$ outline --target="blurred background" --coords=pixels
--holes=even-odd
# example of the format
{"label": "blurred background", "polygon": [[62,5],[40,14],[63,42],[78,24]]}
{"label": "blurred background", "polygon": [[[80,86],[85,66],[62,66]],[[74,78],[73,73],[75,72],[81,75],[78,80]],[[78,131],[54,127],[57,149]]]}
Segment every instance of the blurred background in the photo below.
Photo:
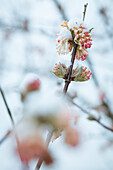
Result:
{"label": "blurred background", "polygon": [[[75,101],[95,114],[97,111],[101,114],[103,122],[110,127],[113,122],[113,1],[111,0],[67,0],[4,0],[0,0],[0,83],[7,99],[7,101],[12,112],[16,123],[22,117],[21,110],[21,104],[19,91],[19,87],[26,74],[31,73],[37,73],[43,84],[43,78],[46,78],[48,82],[53,81],[55,86],[57,86],[60,91],[64,85],[63,81],[54,76],[50,71],[56,62],[63,61],[69,64],[70,59],[69,56],[58,56],[56,49],[56,35],[59,31],[61,23],[65,20],[69,20],[72,18],[77,18],[82,21],[84,4],[88,2],[88,6],[86,14],[85,23],[89,29],[93,27],[95,28],[92,32],[93,38],[93,46],[89,51],[89,55],[87,61],[83,62],[91,71],[93,73],[90,81],[82,83],[72,83],[69,88],[69,93],[73,94],[77,94]],[[53,153],[56,160],[54,164],[50,167],[42,166],[42,169],[59,170],[113,170],[113,159],[112,155],[113,147],[113,134],[100,126],[95,122],[90,122],[85,114],[76,109],[76,111],[80,116],[78,126],[81,136],[81,142],[79,146],[74,149],[70,148],[63,144],[62,138],[60,138],[50,145],[50,149]],[[21,161],[15,155],[13,150],[16,144],[10,136],[0,147],[0,170],[9,170],[13,169],[18,170],[22,169]],[[0,97],[0,139],[13,127],[12,126],[1,96]],[[33,162],[28,169],[34,169]]]}

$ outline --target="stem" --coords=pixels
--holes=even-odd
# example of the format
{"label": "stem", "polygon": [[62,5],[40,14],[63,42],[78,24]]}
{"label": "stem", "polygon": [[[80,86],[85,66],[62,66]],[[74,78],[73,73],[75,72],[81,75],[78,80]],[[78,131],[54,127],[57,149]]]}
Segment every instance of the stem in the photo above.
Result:
{"label": "stem", "polygon": [[[112,132],[113,132],[113,129],[108,127],[101,122],[100,121],[100,120],[95,118],[94,116],[92,120],[96,121],[96,122],[106,129]],[[87,115],[91,114],[89,112],[74,102],[72,101],[73,104],[83,112],[87,114]]]}
{"label": "stem", "polygon": [[[53,135],[53,131],[54,133],[53,129],[52,131],[49,131],[47,136],[46,143],[47,147],[48,147],[50,142]],[[37,164],[36,169],[37,170],[39,170],[43,162],[43,159],[40,158]]]}
{"label": "stem", "polygon": [[8,131],[4,137],[0,140],[0,145],[4,142],[11,133],[13,131]]}
{"label": "stem", "polygon": [[4,102],[8,113],[13,125],[14,125],[14,121],[12,115],[12,114],[7,103],[4,93],[1,87],[0,86],[0,91]]}
{"label": "stem", "polygon": [[84,6],[83,18],[83,22],[85,19],[86,11],[88,4],[87,2]]}
{"label": "stem", "polygon": [[74,44],[72,55],[71,62],[71,64],[68,71],[66,76],[67,78],[65,81],[65,83],[64,90],[63,90],[65,94],[66,94],[66,93],[68,89],[68,87],[71,81],[72,72],[75,58],[77,50],[78,45],[76,44]]}

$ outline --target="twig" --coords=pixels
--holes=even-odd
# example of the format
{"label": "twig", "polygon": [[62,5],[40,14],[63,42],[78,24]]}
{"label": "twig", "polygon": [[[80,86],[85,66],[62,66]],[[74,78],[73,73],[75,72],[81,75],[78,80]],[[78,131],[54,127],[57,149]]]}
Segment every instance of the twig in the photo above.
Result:
{"label": "twig", "polygon": [[[49,131],[47,136],[46,143],[47,148],[48,147],[50,142],[53,135],[53,131],[54,133],[53,129],[52,131]],[[36,169],[37,170],[39,170],[43,162],[43,159],[40,158],[37,164]]]}
{"label": "twig", "polygon": [[72,56],[71,60],[71,64],[69,68],[68,74],[65,76],[67,76],[67,80],[66,78],[65,80],[64,93],[66,93],[68,89],[68,87],[71,81],[72,71],[73,67],[76,54],[78,45],[76,43],[73,48]]}
{"label": "twig", "polygon": [[14,125],[14,121],[12,115],[12,114],[7,103],[4,93],[1,87],[0,86],[0,91],[4,102],[8,113],[13,125]]}
{"label": "twig", "polygon": [[[93,80],[95,84],[99,89],[100,87],[100,86],[97,79],[96,75],[92,66],[92,65],[91,61],[89,57],[87,57],[86,61],[88,62],[90,69],[92,73]],[[62,10],[59,10],[60,14],[61,14],[63,19],[66,20],[68,20],[68,17],[67,17],[63,8],[60,3],[56,0],[54,0],[54,4],[55,3],[57,8],[59,9],[59,5],[60,6]],[[105,105],[108,111],[108,117],[111,118],[111,119],[113,123],[113,115],[110,109],[107,98],[105,98],[105,102],[104,100],[103,105]],[[83,19],[84,22],[85,17],[88,4],[87,2],[84,6]],[[109,31],[106,32],[109,33]]]}
{"label": "twig", "polygon": [[88,4],[87,2],[84,6],[83,18],[83,22],[85,19],[86,11]]}
{"label": "twig", "polygon": [[4,142],[11,133],[13,131],[8,131],[4,137],[0,140],[0,145]]}
{"label": "twig", "polygon": [[[94,118],[96,117],[92,117],[91,121],[92,120],[93,120],[100,124],[101,126],[110,131],[113,132],[113,129],[108,127],[101,122],[99,121],[101,120]],[[90,113],[86,110],[74,102],[72,101],[73,104],[83,112],[88,115],[90,115]]]}
{"label": "twig", "polygon": [[61,14],[63,19],[66,20],[67,20],[67,17],[64,10],[61,5],[58,1],[59,0],[53,0],[53,1],[57,7],[57,8]]}

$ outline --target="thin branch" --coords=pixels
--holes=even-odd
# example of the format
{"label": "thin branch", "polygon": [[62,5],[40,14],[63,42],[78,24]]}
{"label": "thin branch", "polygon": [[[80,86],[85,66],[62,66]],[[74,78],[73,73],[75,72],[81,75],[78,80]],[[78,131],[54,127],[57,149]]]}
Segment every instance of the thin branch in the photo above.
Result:
{"label": "thin branch", "polygon": [[78,45],[76,43],[73,48],[72,56],[71,60],[71,64],[69,68],[68,73],[66,75],[67,78],[65,80],[64,93],[66,93],[68,89],[68,87],[71,81],[72,71],[74,63],[77,50]]}
{"label": "thin branch", "polygon": [[8,131],[4,137],[0,140],[0,145],[6,140],[11,133],[13,131]]}
{"label": "thin branch", "polygon": [[83,18],[83,22],[85,19],[86,11],[88,4],[87,2],[84,6]]}
{"label": "thin branch", "polygon": [[8,113],[13,125],[14,125],[14,121],[12,115],[12,114],[8,105],[3,91],[1,87],[0,86],[0,91],[4,102]]}
{"label": "thin branch", "polygon": [[[113,132],[113,129],[108,127],[109,126],[104,125],[101,121],[100,123],[100,120],[95,118],[95,117],[92,116],[92,119],[90,119],[95,121],[103,127],[108,130],[112,132]],[[86,110],[74,102],[72,101],[73,104],[83,112],[88,115],[90,116],[90,113]]]}
{"label": "thin branch", "polygon": [[67,20],[67,17],[64,10],[61,5],[58,1],[59,0],[53,0],[53,1],[55,4],[57,8],[61,14],[62,18],[65,20]]}
{"label": "thin branch", "polygon": [[[46,143],[47,147],[48,147],[50,142],[53,135],[53,131],[54,133],[53,129],[52,131],[49,131],[47,136]],[[43,162],[43,159],[40,158],[37,164],[36,169],[37,170],[39,170]]]}

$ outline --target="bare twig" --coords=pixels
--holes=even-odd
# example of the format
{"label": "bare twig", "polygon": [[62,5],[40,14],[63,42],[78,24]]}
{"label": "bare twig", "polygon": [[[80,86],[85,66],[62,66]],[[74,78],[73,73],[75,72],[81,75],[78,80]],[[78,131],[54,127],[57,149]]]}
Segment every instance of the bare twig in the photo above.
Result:
{"label": "bare twig", "polygon": [[14,121],[12,115],[12,114],[8,105],[3,91],[1,87],[0,86],[0,91],[4,102],[8,113],[13,125],[14,125]]}
{"label": "bare twig", "polygon": [[[49,131],[47,136],[46,143],[47,147],[48,147],[50,142],[53,135],[53,131],[54,133],[53,129],[52,131]],[[39,170],[43,162],[43,159],[40,158],[37,164],[36,169],[37,170]]]}
{"label": "bare twig", "polygon": [[4,137],[0,140],[0,145],[6,140],[11,133],[13,131],[8,131]]}
{"label": "bare twig", "polygon": [[[113,129],[108,127],[101,122],[99,121],[101,120],[94,118],[96,117],[92,117],[91,121],[92,120],[95,121],[101,125],[101,126],[110,131],[113,132]],[[73,104],[83,112],[88,115],[90,116],[90,113],[86,110],[74,102],[72,101]]]}
{"label": "bare twig", "polygon": [[57,8],[61,14],[62,18],[65,20],[67,20],[67,17],[64,10],[61,5],[58,1],[59,0],[53,0],[53,1],[55,4]]}
{"label": "bare twig", "polygon": [[87,2],[84,6],[83,18],[83,22],[85,19],[86,11],[88,4]]}
{"label": "bare twig", "polygon": [[71,64],[69,68],[68,74],[66,74],[66,78],[67,77],[65,80],[64,93],[66,93],[68,89],[68,87],[71,81],[72,71],[74,63],[77,50],[78,45],[76,43],[73,48],[72,56],[71,60]]}
{"label": "bare twig", "polygon": [[[47,136],[46,143],[47,147],[48,147],[52,137],[53,133],[53,131],[49,131]],[[36,167],[36,169],[40,169],[41,165],[42,165],[43,159],[39,159],[38,163]]]}

